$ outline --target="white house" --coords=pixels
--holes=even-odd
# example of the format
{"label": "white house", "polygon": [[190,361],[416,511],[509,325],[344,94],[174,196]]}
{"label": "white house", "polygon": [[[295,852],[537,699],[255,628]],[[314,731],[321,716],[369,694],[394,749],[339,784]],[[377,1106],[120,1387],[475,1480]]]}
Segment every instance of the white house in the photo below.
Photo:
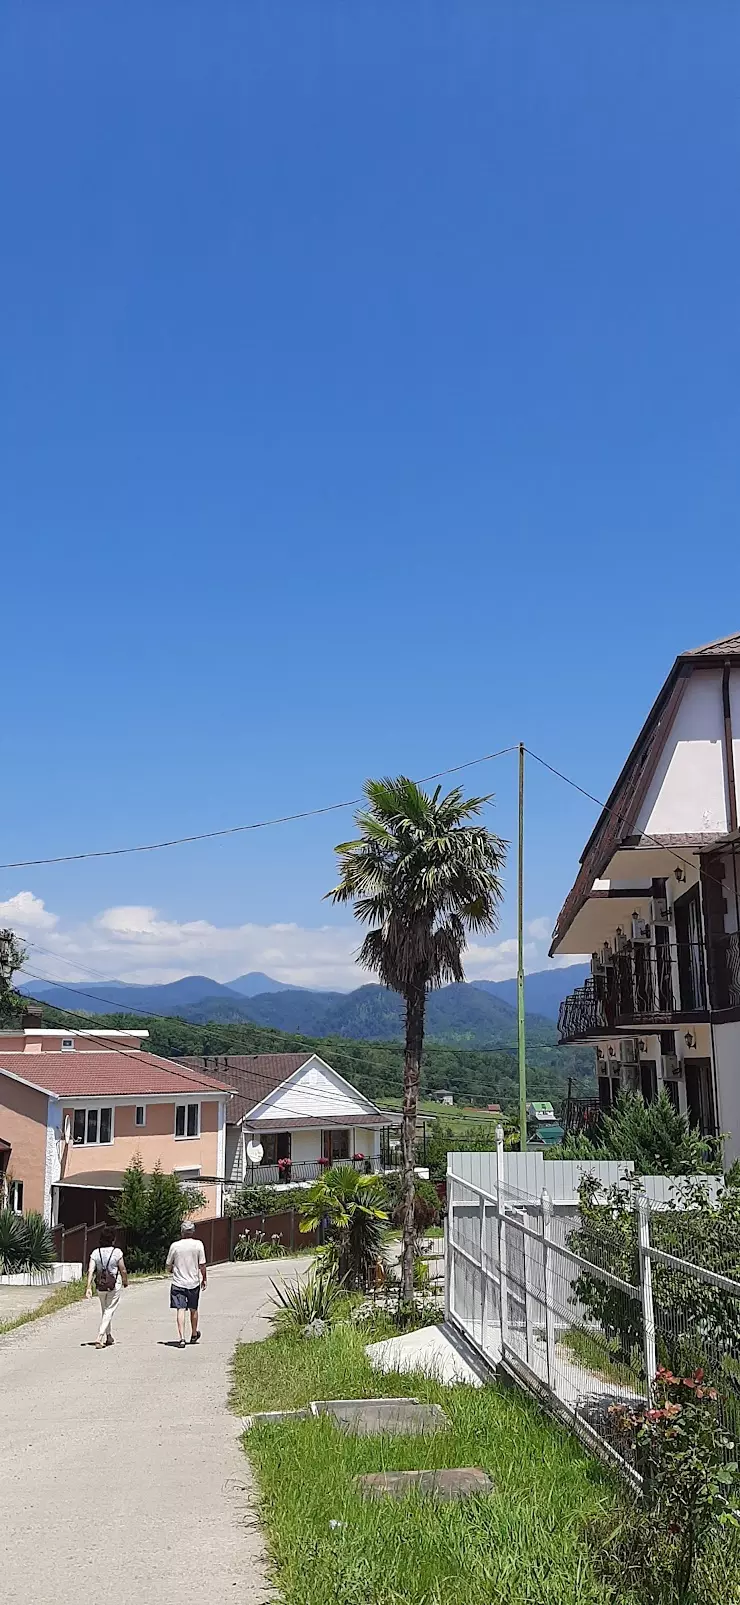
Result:
{"label": "white house", "polygon": [[[313,1180],[328,1164],[353,1160],[361,1170],[380,1170],[387,1155],[387,1134],[392,1120],[316,1054],[296,1053],[192,1057],[185,1061],[191,1068],[208,1073],[235,1090],[227,1115],[225,1180],[239,1183],[246,1178],[262,1184]],[[262,1157],[255,1163],[249,1156],[262,1149]]]}
{"label": "white house", "polygon": [[596,1049],[600,1103],[608,1107],[620,1086],[638,1088],[651,1100],[662,1088],[705,1134],[727,1133],[726,1162],[740,1155],[740,838],[738,827],[738,783],[740,776],[740,634],[679,655],[660,692],[584,849],[580,870],[557,921],[551,949],[553,955],[592,953],[592,975],[560,1006],[560,1035],[563,1042],[593,1042]]}

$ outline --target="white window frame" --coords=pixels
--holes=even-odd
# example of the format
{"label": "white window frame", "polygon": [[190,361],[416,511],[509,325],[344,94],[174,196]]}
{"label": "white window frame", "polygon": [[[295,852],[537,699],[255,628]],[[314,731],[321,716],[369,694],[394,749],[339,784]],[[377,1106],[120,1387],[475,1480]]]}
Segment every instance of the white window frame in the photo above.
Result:
{"label": "white window frame", "polygon": [[[76,1148],[94,1146],[112,1146],[115,1139],[115,1106],[104,1103],[92,1105],[94,1104],[77,1105],[72,1108],[72,1140],[71,1145]],[[101,1111],[110,1109],[111,1118],[110,1139],[106,1142],[101,1142],[100,1135]],[[74,1127],[75,1115],[81,1112],[85,1114],[85,1129],[83,1142],[74,1142]],[[91,1112],[95,1112],[97,1116],[97,1123],[96,1130],[98,1134],[94,1140],[88,1140],[88,1117]]]}
{"label": "white window frame", "polygon": [[[201,1102],[194,1099],[175,1103],[174,1130],[175,1140],[181,1142],[199,1140],[201,1133]],[[194,1107],[197,1111],[197,1128],[195,1132],[189,1133],[187,1129],[188,1121],[188,1110]],[[179,1134],[177,1130],[177,1119],[178,1111],[181,1107],[185,1111],[184,1120],[184,1131]]]}
{"label": "white window frame", "polygon": [[187,1166],[178,1166],[174,1167],[173,1173],[181,1182],[188,1183],[195,1183],[201,1178],[201,1165],[189,1165]]}
{"label": "white window frame", "polygon": [[64,1037],[61,1042],[61,1051],[75,1051],[75,1042],[73,1037]]}
{"label": "white window frame", "polygon": [[[146,1104],[134,1106],[134,1130],[140,1130],[146,1128],[147,1112],[147,1108]],[[140,1122],[137,1118],[140,1109],[142,1113],[142,1119]]]}

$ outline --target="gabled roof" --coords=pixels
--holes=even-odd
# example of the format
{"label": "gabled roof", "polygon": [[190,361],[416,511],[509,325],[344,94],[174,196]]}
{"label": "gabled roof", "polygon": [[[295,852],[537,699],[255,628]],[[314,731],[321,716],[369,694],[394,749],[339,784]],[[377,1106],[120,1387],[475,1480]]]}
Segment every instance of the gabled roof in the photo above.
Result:
{"label": "gabled roof", "polygon": [[[740,656],[740,634],[734,634],[698,648],[685,651],[678,656],[654,703],[587,842],[581,860],[581,867],[556,922],[550,950],[551,957],[590,894],[595,880],[599,879],[618,845],[628,840],[632,832],[666,737],[672,723],[687,681],[694,669],[719,664]],[[695,840],[682,838],[680,846],[706,846],[716,833]],[[678,847],[676,839],[650,838],[661,844]]]}
{"label": "gabled roof", "polygon": [[210,1056],[199,1058],[190,1055],[183,1062],[207,1077],[218,1077],[234,1091],[235,1095],[229,1106],[228,1119],[235,1124],[313,1058],[314,1053],[303,1050],[298,1052],[246,1055]]}
{"label": "gabled roof", "polygon": [[146,1052],[118,1052],[113,1049],[90,1052],[48,1051],[40,1054],[4,1053],[0,1044],[0,1075],[5,1074],[58,1098],[82,1098],[128,1096],[205,1095],[233,1090],[227,1084]]}

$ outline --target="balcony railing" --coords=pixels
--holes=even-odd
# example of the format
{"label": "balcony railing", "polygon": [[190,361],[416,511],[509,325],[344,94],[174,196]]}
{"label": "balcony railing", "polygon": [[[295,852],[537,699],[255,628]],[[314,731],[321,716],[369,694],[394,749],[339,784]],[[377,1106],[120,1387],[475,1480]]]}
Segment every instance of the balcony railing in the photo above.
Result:
{"label": "balcony railing", "polygon": [[[675,1020],[700,1018],[708,1008],[703,945],[697,942],[674,944],[631,943],[613,955],[602,972],[587,979],[583,985],[563,1000],[559,1013],[559,1030],[561,1042],[580,1040],[621,1028],[671,1025]],[[736,974],[740,997],[740,949],[731,954],[728,949],[722,969],[722,975]]]}
{"label": "balcony railing", "polygon": [[248,1162],[243,1180],[250,1185],[272,1187],[312,1182],[323,1176],[330,1167],[330,1163],[336,1165],[351,1165],[360,1174],[379,1174],[399,1168],[400,1157],[388,1156],[372,1156],[356,1160],[352,1158],[329,1161],[293,1161],[277,1163],[264,1162],[252,1165]]}
{"label": "balcony railing", "polygon": [[709,954],[710,990],[713,1010],[734,1009],[740,1008],[740,937],[736,932],[716,939],[711,945]]}

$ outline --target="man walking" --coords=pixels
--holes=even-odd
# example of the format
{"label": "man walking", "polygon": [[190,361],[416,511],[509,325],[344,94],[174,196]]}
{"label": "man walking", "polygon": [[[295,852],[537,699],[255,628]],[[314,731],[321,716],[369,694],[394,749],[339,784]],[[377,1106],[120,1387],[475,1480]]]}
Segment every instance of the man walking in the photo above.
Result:
{"label": "man walking", "polygon": [[207,1284],[206,1257],[203,1242],[195,1236],[195,1225],[188,1220],[183,1223],[181,1238],[172,1244],[167,1255],[166,1268],[171,1274],[170,1307],[176,1311],[177,1329],[180,1348],[186,1348],[185,1329],[185,1312],[190,1311],[191,1336],[190,1344],[197,1344],[201,1335],[198,1325],[198,1308],[200,1292]]}

